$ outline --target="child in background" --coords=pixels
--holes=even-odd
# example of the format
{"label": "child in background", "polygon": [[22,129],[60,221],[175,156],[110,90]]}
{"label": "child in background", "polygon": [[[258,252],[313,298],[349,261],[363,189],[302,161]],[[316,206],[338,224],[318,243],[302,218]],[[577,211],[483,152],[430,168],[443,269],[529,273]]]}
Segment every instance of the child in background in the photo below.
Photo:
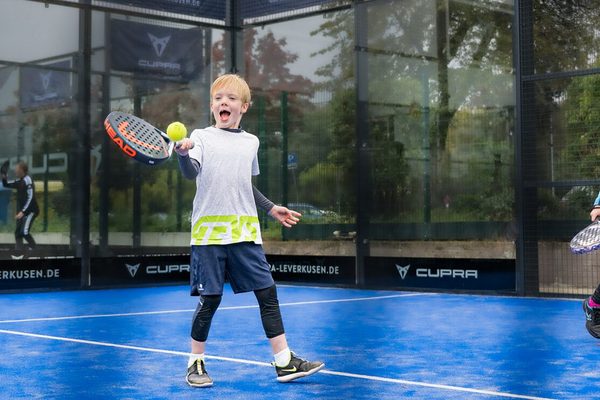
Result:
{"label": "child in background", "polygon": [[15,249],[19,251],[23,249],[23,238],[28,242],[28,250],[32,250],[36,246],[36,242],[30,232],[33,221],[39,213],[39,209],[35,195],[35,190],[33,180],[28,174],[28,165],[21,161],[15,167],[15,172],[17,179],[10,181],[7,180],[6,172],[3,169],[1,175],[3,187],[17,190],[17,203],[15,238]]}

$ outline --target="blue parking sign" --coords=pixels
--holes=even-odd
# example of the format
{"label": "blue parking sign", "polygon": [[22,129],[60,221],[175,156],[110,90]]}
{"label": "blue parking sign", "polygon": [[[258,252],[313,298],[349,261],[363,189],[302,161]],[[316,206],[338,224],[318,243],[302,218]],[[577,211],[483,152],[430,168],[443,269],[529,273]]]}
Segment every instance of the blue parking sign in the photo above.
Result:
{"label": "blue parking sign", "polygon": [[288,153],[287,159],[288,169],[296,169],[298,166],[297,156],[296,153]]}

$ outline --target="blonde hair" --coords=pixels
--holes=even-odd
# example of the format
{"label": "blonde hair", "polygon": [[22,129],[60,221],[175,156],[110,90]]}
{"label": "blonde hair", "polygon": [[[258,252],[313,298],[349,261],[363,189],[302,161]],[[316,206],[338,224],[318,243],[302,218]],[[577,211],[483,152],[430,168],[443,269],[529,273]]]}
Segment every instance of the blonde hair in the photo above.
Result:
{"label": "blonde hair", "polygon": [[247,83],[243,78],[236,74],[224,74],[226,75],[219,76],[213,83],[210,90],[211,102],[214,95],[214,93],[220,89],[227,87],[232,89],[234,91],[240,96],[242,103],[251,103],[251,94],[250,89]]}

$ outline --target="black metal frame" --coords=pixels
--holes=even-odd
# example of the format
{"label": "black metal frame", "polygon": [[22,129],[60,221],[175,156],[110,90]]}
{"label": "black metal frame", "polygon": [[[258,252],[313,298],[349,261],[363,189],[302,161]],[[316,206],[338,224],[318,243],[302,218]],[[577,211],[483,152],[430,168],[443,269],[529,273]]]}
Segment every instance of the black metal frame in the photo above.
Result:
{"label": "black metal frame", "polygon": [[[89,239],[90,233],[90,160],[91,126],[91,64],[92,48],[91,44],[92,28],[92,10],[88,7],[83,7],[79,13],[79,50],[77,60],[78,79],[77,90],[77,128],[73,132],[73,163],[74,169],[71,169],[74,180],[71,185],[75,188],[71,197],[73,214],[71,228],[72,233],[71,240],[71,247],[75,249],[75,255],[81,259],[82,272],[81,279],[82,287],[90,286],[90,243]],[[84,4],[89,4],[90,0],[82,0]]]}
{"label": "black metal frame", "polygon": [[[537,230],[537,190],[541,187],[572,186],[574,182],[536,182],[535,135],[536,112],[534,86],[536,81],[594,74],[600,73],[600,68],[547,74],[534,74],[533,0],[515,0],[513,26],[513,51],[516,85],[515,174],[514,178],[517,232],[516,249],[517,279],[516,286],[518,295],[539,295],[538,239]],[[357,193],[356,228],[356,285],[365,286],[365,258],[370,256],[369,222],[371,185],[370,166],[372,156],[369,141],[368,104],[368,56],[367,4],[371,1],[359,0],[306,14],[292,15],[263,22],[244,24],[240,14],[240,2],[236,0],[227,0],[226,20],[221,24],[202,22],[196,18],[187,18],[170,15],[159,18],[167,21],[226,30],[228,45],[227,63],[229,71],[243,73],[243,28],[267,25],[287,20],[339,10],[353,8],[355,23],[356,156],[357,168],[355,183]],[[89,287],[90,259],[90,219],[89,154],[91,131],[91,74],[101,74],[104,80],[102,109],[106,113],[110,106],[108,93],[110,72],[107,52],[107,69],[103,72],[94,72],[91,68],[91,11],[112,12],[136,17],[157,18],[157,15],[93,5],[91,0],[70,1],[66,0],[29,0],[34,2],[80,8],[79,49],[74,70],[78,75],[76,133],[73,139],[71,174],[72,172],[72,199],[73,213],[71,229],[71,246],[82,263],[82,287]],[[109,168],[107,152],[102,151],[101,202],[108,202],[108,177]],[[108,230],[107,209],[100,212],[100,254],[108,251]],[[585,180],[579,184],[599,184],[597,180]],[[103,148],[110,146],[109,141],[105,138]],[[139,245],[139,236],[134,242]]]}
{"label": "black metal frame", "polygon": [[534,296],[539,295],[539,263],[538,244],[540,237],[537,214],[538,210],[538,197],[537,193],[540,188],[551,188],[598,185],[600,180],[592,179],[573,181],[554,181],[538,180],[536,172],[537,161],[536,142],[536,111],[535,86],[537,82],[599,74],[600,68],[542,73],[535,73],[534,32],[534,15],[533,0],[515,0],[513,53],[516,75],[516,127],[515,156],[515,183],[516,219],[518,236],[516,243],[517,281],[517,293],[521,295]]}
{"label": "black metal frame", "polygon": [[535,180],[536,161],[535,154],[535,111],[533,82],[525,80],[524,77],[533,75],[534,71],[533,36],[533,0],[516,0],[513,28],[514,36],[513,42],[516,77],[516,126],[515,155],[515,189],[517,233],[516,251],[517,271],[517,293],[521,295],[534,295],[539,293],[539,277],[537,231],[537,188],[524,183]]}
{"label": "black metal frame", "polygon": [[[355,79],[356,101],[356,150],[357,172],[355,178],[357,197],[356,219],[357,233],[355,242],[356,252],[356,284],[363,287],[365,283],[365,259],[370,256],[369,228],[371,181],[370,171],[371,153],[369,138],[368,107],[368,56],[367,4],[373,1],[363,0],[355,0],[351,3],[337,5],[321,11],[313,11],[308,14],[292,15],[263,22],[244,25],[240,14],[240,3],[236,0],[227,0],[226,11],[226,19],[223,25],[200,22],[192,18],[179,18],[172,16],[160,17],[167,21],[226,30],[229,51],[226,56],[228,68],[231,72],[243,73],[242,53],[243,29],[247,27],[269,25],[287,20],[339,10],[353,9],[355,20]],[[101,74],[104,81],[103,111],[107,111],[110,105],[108,96],[110,72],[108,68],[110,62],[107,57],[105,72],[91,71],[91,11],[113,12],[124,15],[156,19],[156,15],[95,5],[89,0],[81,0],[77,2],[65,0],[30,0],[36,2],[80,8],[80,46],[77,69],[78,77],[78,105],[77,134],[74,140],[74,157],[73,166],[74,176],[72,201],[75,212],[72,219],[71,247],[75,249],[75,254],[82,259],[82,287],[89,287],[90,257],[90,247],[89,238],[90,225],[89,150],[91,133],[90,120],[90,83],[92,74]],[[107,209],[102,209],[99,221],[100,238],[99,255],[109,254]],[[103,150],[102,154],[103,166],[100,181],[100,194],[103,201],[108,201],[108,185],[107,176],[109,171],[108,152]],[[140,215],[134,215],[134,247],[140,245]],[[134,190],[134,214],[139,214],[139,190]],[[134,186],[139,186],[139,174],[134,174]],[[103,149],[111,145],[106,138],[103,142]]]}
{"label": "black metal frame", "polygon": [[357,234],[355,239],[356,253],[356,284],[361,287],[365,285],[365,269],[366,257],[370,256],[370,241],[369,229],[370,225],[369,218],[372,192],[370,170],[370,151],[368,111],[368,86],[369,82],[368,71],[368,52],[364,50],[368,47],[368,29],[367,6],[365,2],[358,0],[354,1],[355,32],[355,74],[356,108],[355,130],[356,134],[356,171],[355,184],[357,196],[356,219]]}

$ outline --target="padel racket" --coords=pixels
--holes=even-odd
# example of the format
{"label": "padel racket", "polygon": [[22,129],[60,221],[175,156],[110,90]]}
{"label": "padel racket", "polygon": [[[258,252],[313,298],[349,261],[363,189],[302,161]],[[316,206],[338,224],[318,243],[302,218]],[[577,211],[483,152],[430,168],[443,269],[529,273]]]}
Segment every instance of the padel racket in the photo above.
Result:
{"label": "padel racket", "polygon": [[570,248],[573,253],[578,254],[582,254],[590,252],[596,250],[600,249],[600,220],[596,220],[596,221],[589,225],[574,236],[570,243]]}
{"label": "padel racket", "polygon": [[152,165],[156,165],[162,163],[170,157],[176,144],[163,132],[142,119],[130,114],[114,111],[107,116],[104,122],[105,129],[112,140],[125,154],[134,159],[145,164]]}

